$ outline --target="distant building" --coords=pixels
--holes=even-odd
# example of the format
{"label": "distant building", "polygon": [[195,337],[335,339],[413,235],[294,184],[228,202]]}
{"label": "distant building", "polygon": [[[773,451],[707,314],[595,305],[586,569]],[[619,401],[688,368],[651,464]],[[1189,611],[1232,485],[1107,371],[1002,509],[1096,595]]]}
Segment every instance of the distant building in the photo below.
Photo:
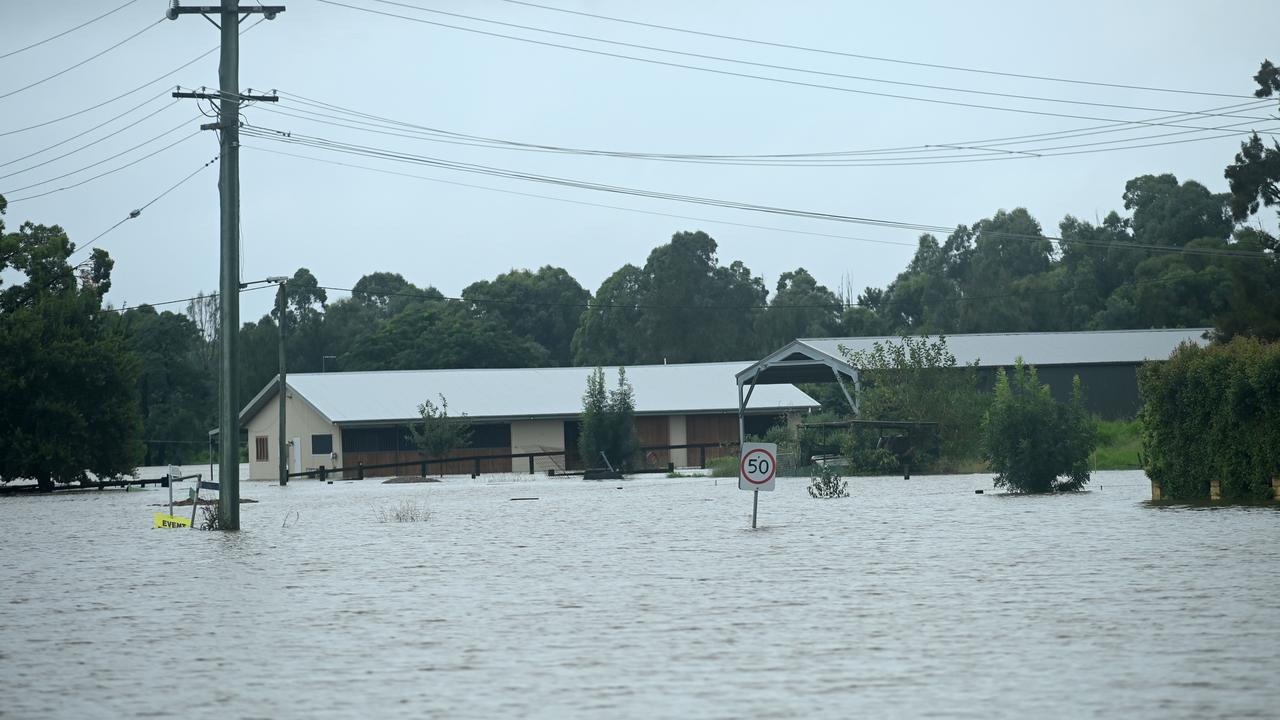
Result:
{"label": "distant building", "polygon": [[[1181,343],[1206,344],[1206,328],[1176,329],[946,335],[947,346],[959,365],[977,363],[982,383],[992,385],[996,369],[1012,367],[1020,356],[1026,364],[1035,365],[1040,381],[1050,386],[1054,396],[1062,401],[1071,397],[1073,376],[1080,376],[1088,409],[1103,419],[1133,419],[1141,405],[1137,382],[1137,368],[1146,362],[1167,359]],[[740,371],[736,378],[743,387],[755,384],[833,382],[837,373],[852,386],[857,382],[857,368],[848,363],[840,348],[869,352],[876,342],[901,341],[898,336],[797,339]]]}
{"label": "distant building", "polygon": [[[473,428],[471,446],[451,452],[451,457],[488,456],[549,452],[557,455],[535,458],[535,471],[579,469],[584,465],[577,452],[579,419],[587,379],[594,367],[424,370],[291,374],[287,376],[286,438],[290,443],[290,471],[416,461],[424,457],[412,444],[406,427],[419,419],[418,405],[446,397],[450,416],[466,415]],[[643,446],[739,442],[735,375],[747,362],[626,367],[627,378],[635,390],[636,428]],[[277,478],[278,383],[275,379],[259,392],[240,413],[240,424],[247,432],[251,480]],[[746,419],[747,433],[761,433],[770,426],[819,407],[813,399],[791,385],[758,389]],[[645,465],[664,466],[668,461],[680,466],[699,462],[699,451],[675,450],[650,452]],[[482,472],[528,472],[528,458],[482,460]],[[445,464],[444,473],[472,472],[474,462]],[[416,474],[413,466],[395,470],[370,470],[369,475]],[[707,458],[737,452],[735,448],[709,448]],[[605,368],[607,387],[616,385],[617,368]]]}

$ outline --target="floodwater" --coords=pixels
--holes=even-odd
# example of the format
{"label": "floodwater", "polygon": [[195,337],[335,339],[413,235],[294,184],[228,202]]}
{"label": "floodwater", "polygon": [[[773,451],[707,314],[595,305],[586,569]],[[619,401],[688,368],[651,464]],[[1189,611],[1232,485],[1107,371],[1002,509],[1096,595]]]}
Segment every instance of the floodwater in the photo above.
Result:
{"label": "floodwater", "polygon": [[[751,497],[730,480],[660,479],[599,483],[564,479],[400,485],[359,482],[245,483],[240,534],[151,529],[151,515],[168,491],[104,492],[0,499],[0,717],[382,718],[615,717],[657,718],[970,717],[1244,718],[1280,715],[1280,512],[1265,508],[1177,508],[1148,506],[1149,485],[1141,473],[1096,473],[1092,492],[1054,498],[994,495],[987,476],[852,479],[848,500],[810,500],[803,479],[781,479],[777,493],[760,493],[760,530],[750,530]],[[405,499],[430,509],[426,522],[380,522],[377,515]]]}

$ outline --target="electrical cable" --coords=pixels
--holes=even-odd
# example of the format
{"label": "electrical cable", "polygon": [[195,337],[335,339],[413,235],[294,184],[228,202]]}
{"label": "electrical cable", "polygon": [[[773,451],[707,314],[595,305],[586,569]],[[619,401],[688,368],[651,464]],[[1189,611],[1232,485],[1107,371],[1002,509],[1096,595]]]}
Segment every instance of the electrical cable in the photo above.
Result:
{"label": "electrical cable", "polygon": [[[127,307],[113,308],[101,308],[101,312],[107,312],[124,313],[131,309],[137,309],[145,306],[153,308],[181,303],[186,303],[210,297],[205,295],[198,295],[196,296],[157,302],[147,302],[141,303],[131,308]],[[269,288],[274,287],[271,285],[263,285],[256,287],[242,288],[238,291],[242,294]]]}
{"label": "electrical cable", "polygon": [[220,156],[217,155],[186,176],[172,185],[143,205],[127,214],[126,216],[79,247],[71,254],[69,258],[87,249],[103,237],[111,232],[127,221],[139,217],[143,211],[191,179],[217,161]]}
{"label": "electrical cable", "polygon": [[139,0],[130,0],[117,7],[69,29],[58,33],[54,35],[21,48],[0,54],[0,60],[4,59],[39,46],[64,36],[105,18],[137,2]]}
{"label": "electrical cable", "polygon": [[856,59],[944,70],[1041,81],[1154,92],[1223,97],[1241,97],[1233,94],[1074,79],[1050,76],[999,71],[916,61],[831,50],[708,32],[639,21],[544,5],[522,0],[500,0],[507,3],[614,22],[699,36]]}
{"label": "electrical cable", "polygon": [[128,168],[180,144],[198,135],[201,131],[197,130],[172,143],[123,165],[75,183],[36,194],[7,200],[10,204],[33,199],[82,186],[93,181]]}
{"label": "electrical cable", "polygon": [[[965,146],[979,146],[983,148],[1029,143],[1041,139],[1063,139],[1138,130],[1141,126],[1126,121],[1076,129],[929,145],[891,147],[887,148],[806,153],[719,155],[616,151],[628,156],[693,158],[750,159],[788,159],[800,157],[848,156],[886,154],[899,154],[927,152],[940,147]],[[425,132],[473,140],[516,145],[528,147],[555,148],[559,146],[524,143],[455,132],[419,125],[363,112],[283,91],[274,91],[289,101],[368,119],[389,125],[418,130]],[[1207,109],[1211,111],[1249,107],[1256,109],[1272,104],[1269,99]],[[1182,113],[1147,119],[1152,123],[1182,117]],[[582,150],[591,153],[605,153],[609,151]],[[1204,127],[1203,130],[1216,130],[1221,128]],[[561,148],[567,151],[577,149]]]}
{"label": "electrical cable", "polygon": [[[48,120],[20,128],[0,132],[0,137],[16,134],[47,126],[87,113],[138,92],[164,79],[169,77],[194,64],[200,60],[220,50],[220,46],[215,46],[173,69],[159,76],[132,89],[108,99],[73,112]],[[261,18],[240,32],[242,36],[266,20]]]}
{"label": "electrical cable", "polygon": [[1111,103],[1106,103],[961,88],[821,71],[806,68],[765,63],[676,50],[666,48],[559,31],[428,8],[410,3],[391,0],[371,0],[377,3],[466,20],[587,41],[643,50],[769,69],[810,74],[820,76],[917,88],[1033,101],[1154,112],[1176,112],[1171,110]]}
{"label": "electrical cable", "polygon": [[[954,227],[803,210],[611,185],[601,183],[529,173],[476,164],[450,161],[317,138],[288,134],[261,128],[250,127],[243,130],[246,135],[288,144],[292,144],[343,153],[484,175],[591,190],[779,215],[935,233],[951,233]],[[1219,249],[1165,246],[1131,243],[1125,247],[1160,252],[1270,259],[1268,254]],[[990,232],[992,236],[1088,244],[1081,240],[1064,241],[1060,238],[1020,235],[1012,233]],[[1116,243],[1107,243],[1107,247],[1117,247]]]}
{"label": "electrical cable", "polygon": [[177,125],[162,133],[129,148],[85,166],[47,179],[1,193],[5,195],[18,192],[54,182],[90,169],[157,141],[188,126],[193,118],[187,118]]}
{"label": "electrical cable", "polygon": [[[521,37],[423,19],[330,0],[316,0],[322,3],[368,13],[487,36],[601,56],[622,59],[668,67],[679,68],[726,76],[760,80],[769,82],[871,96],[977,109],[991,110],[1041,116],[1107,122],[1124,122],[1115,118],[1111,118],[991,105],[933,98],[925,98],[780,78],[672,62]],[[1172,127],[1198,129],[1194,126],[1128,121],[1137,124],[1152,124]],[[656,49],[657,51],[685,55],[695,55],[678,51]],[[715,59],[726,62],[751,63],[720,58]],[[617,41],[596,40],[613,44],[628,45]],[[1251,117],[1257,121],[1266,121],[1270,119]],[[417,8],[429,12],[441,12],[422,8]],[[1236,114],[1229,117],[1244,117]],[[554,34],[560,33],[542,30]],[[817,73],[827,75],[832,73]]]}
{"label": "electrical cable", "polygon": [[169,103],[141,118],[132,124],[120,128],[102,137],[62,154],[22,169],[16,170],[0,176],[1,180],[33,170],[55,162],[85,150],[128,130],[133,129],[143,122],[171,108],[181,101],[174,100]]}
{"label": "electrical cable", "polygon": [[152,22],[133,34],[103,50],[60,71],[29,84],[0,95],[0,100],[4,99],[44,83],[82,66],[123,45],[162,23],[164,18]]}
{"label": "electrical cable", "polygon": [[166,90],[150,97],[142,102],[107,120],[53,144],[19,157],[0,163],[0,167],[5,167],[56,148],[86,135],[130,114],[134,111],[145,106],[165,95],[170,91]]}
{"label": "electrical cable", "polygon": [[[946,153],[929,156],[916,155],[912,158],[888,157],[881,158],[858,155],[856,160],[830,154],[791,155],[791,159],[767,157],[690,155],[640,153],[545,146],[503,140],[479,141],[458,140],[435,136],[430,133],[406,133],[383,129],[368,123],[357,125],[314,117],[334,117],[301,109],[302,115],[272,107],[260,107],[262,111],[325,125],[402,138],[460,146],[542,153],[635,159],[665,162],[717,165],[777,167],[890,167],[904,164],[919,165],[931,160],[948,161],[970,158],[994,159],[1000,155],[1016,155],[1026,157],[1044,157],[1043,152],[1129,143],[1205,132],[1211,130],[1227,130],[1251,123],[1243,123],[1199,130],[1185,130],[1128,138],[1053,146],[1014,151],[976,146],[945,145],[929,147],[957,150],[971,149],[979,152],[967,154]],[[1253,130],[1236,130],[1228,135],[1250,134]],[[1223,135],[1199,138],[1205,140],[1220,139]],[[1129,147],[1117,147],[1113,150],[1123,150]]]}

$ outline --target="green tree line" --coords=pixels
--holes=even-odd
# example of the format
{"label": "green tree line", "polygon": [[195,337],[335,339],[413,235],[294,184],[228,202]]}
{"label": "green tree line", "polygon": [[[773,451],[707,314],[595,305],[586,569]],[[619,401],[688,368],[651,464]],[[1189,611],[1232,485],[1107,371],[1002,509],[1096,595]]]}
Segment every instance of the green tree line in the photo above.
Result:
{"label": "green tree line", "polygon": [[[1222,340],[1245,334],[1271,340],[1280,337],[1280,271],[1275,237],[1247,221],[1260,208],[1280,202],[1280,145],[1267,146],[1254,135],[1225,170],[1231,193],[1211,193],[1203,184],[1164,173],[1131,178],[1118,196],[1122,207],[1093,222],[1067,215],[1052,239],[1025,208],[1002,209],[942,237],[921,235],[913,257],[892,282],[854,294],[825,287],[802,266],[781,274],[772,290],[741,261],[722,262],[716,239],[702,231],[681,231],[651,251],[643,265],[624,264],[591,292],[563,268],[515,269],[469,285],[453,300],[433,287],[418,287],[398,272],[378,271],[362,276],[351,291],[334,298],[308,268],[298,268],[286,285],[287,362],[291,372],[694,362],[753,359],[799,337],[1213,326]],[[0,228],[0,269],[22,280],[1,289],[0,338],[5,344],[0,361],[0,459],[57,453],[28,437],[39,422],[57,423],[58,412],[85,418],[86,431],[112,436],[86,407],[100,397],[121,404],[119,451],[132,458],[139,438],[137,463],[188,461],[204,448],[216,398],[217,296],[199,298],[180,314],[143,306],[123,312],[105,312],[101,300],[110,285],[111,258],[100,249],[74,268],[69,260],[76,247],[61,228],[25,223],[14,233]],[[279,321],[274,311],[240,328],[240,405],[244,404],[276,375]],[[85,343],[84,357],[100,352],[99,375],[79,373],[79,360],[57,367],[62,340]],[[1257,77],[1260,98],[1280,91],[1275,67],[1265,62]],[[0,476],[13,478],[23,463],[5,459]],[[65,391],[77,397],[59,412],[55,396]],[[806,262],[830,265],[839,257],[809,257]]]}

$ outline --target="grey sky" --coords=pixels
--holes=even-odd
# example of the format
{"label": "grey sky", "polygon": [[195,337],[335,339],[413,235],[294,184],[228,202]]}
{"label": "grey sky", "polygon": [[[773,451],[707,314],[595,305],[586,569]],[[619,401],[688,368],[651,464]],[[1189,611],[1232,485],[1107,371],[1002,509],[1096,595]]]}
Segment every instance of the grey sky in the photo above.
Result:
{"label": "grey sky", "polygon": [[[738,78],[570,52],[368,14],[309,0],[290,0],[287,12],[245,34],[242,41],[241,87],[285,92],[450,131],[539,143],[612,150],[710,154],[792,153],[945,144],[1097,126],[1100,122],[949,106]],[[349,287],[368,271],[389,270],[453,296],[469,283],[516,267],[564,266],[590,291],[624,262],[638,263],[676,230],[704,229],[719,241],[721,262],[741,259],[772,288],[779,273],[802,265],[833,289],[847,276],[855,289],[888,283],[910,258],[918,232],[776,216],[538,184],[338,155],[247,138],[242,156],[243,276],[246,281],[309,267],[323,285]],[[1248,101],[1258,64],[1273,49],[1272,2],[872,3],[665,2],[623,3],[541,0],[544,4],[693,29],[855,53],[1012,72],[1236,94],[1239,99],[1112,89],[927,69],[716,40],[577,17],[490,0],[405,0],[414,5],[609,39],[828,72],[991,91],[1176,110],[1201,110]],[[455,160],[614,185],[798,209],[949,226],[1025,205],[1051,235],[1065,213],[1090,219],[1120,207],[1124,181],[1141,174],[1168,172],[1225,191],[1222,171],[1239,145],[1237,137],[1071,156],[901,167],[740,167],[529,153],[438,144],[314,124],[256,107],[244,111],[254,125]],[[214,157],[217,140],[207,132],[123,171],[65,192],[15,201],[105,171],[180,138],[187,128],[83,173],[24,191],[14,190],[107,158],[179,125],[204,123],[193,101],[183,101],[119,134],[59,161],[0,180],[10,228],[25,220],[63,225],[80,245]],[[217,288],[217,172],[213,166],[98,241],[117,261],[110,301],[118,305],[170,300]],[[217,31],[197,15],[154,26],[126,45],[47,83],[0,99],[0,134],[48,120],[128,91],[218,45]],[[1125,120],[1157,118],[1156,112],[985,97],[746,67],[546,36],[359,0],[342,2],[440,22],[694,65],[888,93]],[[161,18],[165,0],[142,0],[100,22],[35,49],[0,60],[0,96],[61,70]],[[173,85],[217,86],[217,54],[108,106],[38,129],[0,137],[1,164],[97,125]],[[0,2],[0,55],[72,26],[125,1]],[[476,185],[706,219],[684,220],[451,186],[267,154],[249,145]],[[0,168],[0,177],[56,156],[128,124],[122,120],[59,148]],[[1181,129],[1158,127],[1047,143],[1061,145],[1173,133]],[[880,240],[898,245],[734,227],[713,220]],[[243,318],[255,319],[269,308],[269,291],[243,295]],[[1258,128],[1278,126],[1273,105],[1249,114]],[[1250,121],[1218,117],[1175,121],[1209,127]],[[166,94],[128,116],[132,122],[170,102]]]}

